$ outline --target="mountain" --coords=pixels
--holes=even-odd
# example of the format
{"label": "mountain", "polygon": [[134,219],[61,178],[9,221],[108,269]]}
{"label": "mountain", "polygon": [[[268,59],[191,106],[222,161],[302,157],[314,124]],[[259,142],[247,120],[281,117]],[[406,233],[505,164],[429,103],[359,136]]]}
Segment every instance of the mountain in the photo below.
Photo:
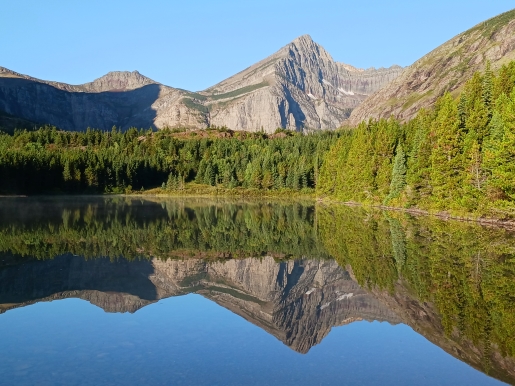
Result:
{"label": "mountain", "polygon": [[305,35],[298,38],[272,55],[230,78],[215,85],[200,93],[208,99],[202,103],[209,108],[210,122],[215,125],[226,125],[231,128],[256,130],[262,127],[267,131],[280,127],[296,130],[306,129],[330,129],[339,127],[350,111],[360,104],[366,97],[394,79],[403,71],[398,65],[388,68],[362,70],[342,63],[335,62],[326,50],[312,40],[310,36]]}
{"label": "mountain", "polygon": [[239,73],[201,92],[191,92],[163,85],[136,72],[112,72],[92,82],[81,85],[73,85],[37,79],[0,67],[0,113],[13,118],[5,121],[12,125],[27,122],[54,125],[62,129],[76,131],[92,127],[106,130],[115,125],[125,130],[129,127],[160,128],[170,127],[203,128],[210,126],[226,126],[234,130],[259,131],[273,132],[279,127],[295,130],[332,129],[339,127],[344,119],[371,94],[397,77],[404,70],[399,66],[364,70],[334,61],[327,51],[305,34],[282,48],[274,54]]}
{"label": "mountain", "polygon": [[124,129],[134,126],[139,128],[160,127],[156,116],[161,113],[161,119],[166,118],[167,114],[173,114],[172,126],[206,126],[206,124],[195,110],[190,110],[180,102],[185,95],[184,91],[162,85],[136,72],[112,72],[90,83],[78,86],[55,82],[44,81],[20,74],[4,68],[0,68],[0,110],[12,116],[40,124],[51,124],[65,130],[76,131],[84,130],[89,127],[107,130],[116,125]]}
{"label": "mountain", "polygon": [[393,116],[405,121],[414,117],[420,108],[429,108],[446,92],[457,93],[472,76],[474,72],[483,70],[489,60],[494,70],[508,62],[515,59],[515,9],[481,23],[469,30],[460,34],[434,50],[407,68],[402,74],[389,84],[368,98],[354,110],[346,123],[350,125],[357,125],[362,121],[371,118],[387,118]]}

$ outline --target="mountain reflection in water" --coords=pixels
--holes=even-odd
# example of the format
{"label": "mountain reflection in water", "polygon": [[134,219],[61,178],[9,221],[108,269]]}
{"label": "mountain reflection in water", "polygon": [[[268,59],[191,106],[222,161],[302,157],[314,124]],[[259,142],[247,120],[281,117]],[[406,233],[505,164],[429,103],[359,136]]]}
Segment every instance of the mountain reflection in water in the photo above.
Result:
{"label": "mountain reflection in water", "polygon": [[161,299],[191,293],[200,294],[270,333],[297,352],[306,353],[325,338],[333,327],[363,320],[406,324],[453,356],[490,375],[508,383],[515,383],[515,298],[514,234],[505,230],[458,223],[336,206],[314,206],[308,203],[222,202],[199,200],[177,200],[149,201],[121,198],[87,198],[29,199],[21,198],[0,200],[0,313],[39,302],[69,298],[82,298],[109,312],[134,312]]}

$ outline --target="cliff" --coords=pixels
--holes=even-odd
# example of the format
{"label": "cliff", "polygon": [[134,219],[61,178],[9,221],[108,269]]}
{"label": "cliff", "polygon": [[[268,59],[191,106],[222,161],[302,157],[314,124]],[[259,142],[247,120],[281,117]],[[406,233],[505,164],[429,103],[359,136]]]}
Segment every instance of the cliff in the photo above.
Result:
{"label": "cliff", "polygon": [[258,130],[262,128],[267,132],[279,127],[295,130],[312,129],[333,129],[339,127],[350,111],[360,104],[366,97],[394,79],[402,72],[402,67],[394,66],[387,69],[373,69],[363,70],[341,63],[335,62],[326,50],[312,40],[310,36],[305,35],[298,38],[272,55],[230,78],[200,93],[208,99],[204,103],[210,110],[210,122],[215,125],[223,125],[240,130]]}

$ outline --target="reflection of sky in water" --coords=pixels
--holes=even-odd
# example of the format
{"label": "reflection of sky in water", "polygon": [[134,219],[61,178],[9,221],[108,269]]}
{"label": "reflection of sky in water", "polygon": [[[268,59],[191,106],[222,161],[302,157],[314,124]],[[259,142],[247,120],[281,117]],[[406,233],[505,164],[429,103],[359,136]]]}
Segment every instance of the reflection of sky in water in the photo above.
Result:
{"label": "reflection of sky in water", "polygon": [[0,316],[0,384],[5,385],[101,385],[105,384],[192,385],[330,385],[334,384],[357,385],[479,385],[499,383],[447,354],[405,325],[392,326],[387,323],[358,322],[335,329],[306,355],[298,354],[258,327],[199,295],[189,295],[162,300],[131,314],[110,314],[82,300],[72,299],[43,303],[12,310]]}

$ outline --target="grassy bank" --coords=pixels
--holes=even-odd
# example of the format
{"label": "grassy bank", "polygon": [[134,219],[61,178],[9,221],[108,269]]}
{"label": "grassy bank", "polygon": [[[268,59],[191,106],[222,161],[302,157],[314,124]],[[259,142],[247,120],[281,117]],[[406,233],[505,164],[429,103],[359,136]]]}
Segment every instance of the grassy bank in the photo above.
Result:
{"label": "grassy bank", "polygon": [[307,188],[299,190],[290,189],[286,188],[270,190],[251,188],[245,188],[241,187],[229,188],[221,186],[212,186],[204,184],[188,183],[181,189],[169,189],[160,187],[139,192],[126,192],[129,194],[147,196],[152,196],[189,197],[197,197],[201,196],[210,197],[216,196],[229,197],[245,197],[268,198],[289,198],[316,199],[315,189]]}

